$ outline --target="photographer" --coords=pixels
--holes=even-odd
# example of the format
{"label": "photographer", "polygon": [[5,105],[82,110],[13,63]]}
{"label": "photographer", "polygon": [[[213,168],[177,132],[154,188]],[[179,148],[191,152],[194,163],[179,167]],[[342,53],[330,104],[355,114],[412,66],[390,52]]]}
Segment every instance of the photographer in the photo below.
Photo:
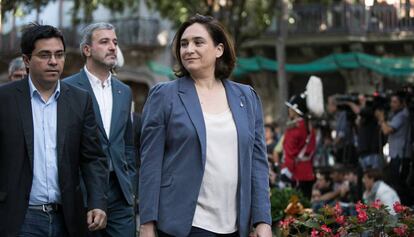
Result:
{"label": "photographer", "polygon": [[410,116],[404,100],[404,93],[395,93],[391,96],[390,107],[392,113],[388,121],[385,120],[384,111],[382,110],[376,110],[375,114],[383,134],[388,136],[389,150],[389,154],[391,158],[388,169],[388,178],[391,184],[396,190],[401,198],[403,204],[407,204],[409,198],[406,185],[406,181],[409,171],[411,152],[410,119],[409,121]]}
{"label": "photographer", "polygon": [[334,144],[336,163],[356,165],[357,163],[356,155],[355,138],[355,123],[356,115],[352,110],[347,104],[350,99],[344,97],[348,96],[341,96],[337,95],[335,96],[330,96],[328,99],[327,109],[329,114],[333,116],[334,123],[331,127],[335,129],[336,134],[334,138]]}
{"label": "photographer", "polygon": [[366,96],[361,93],[358,97],[359,104],[351,102],[347,103],[353,111],[358,116],[356,124],[357,128],[357,136],[358,144],[357,148],[359,160],[360,167],[364,170],[371,168],[382,168],[382,159],[381,154],[382,140],[380,134],[380,128],[376,121],[374,110],[378,107],[383,107],[380,97],[375,97],[368,100]]}

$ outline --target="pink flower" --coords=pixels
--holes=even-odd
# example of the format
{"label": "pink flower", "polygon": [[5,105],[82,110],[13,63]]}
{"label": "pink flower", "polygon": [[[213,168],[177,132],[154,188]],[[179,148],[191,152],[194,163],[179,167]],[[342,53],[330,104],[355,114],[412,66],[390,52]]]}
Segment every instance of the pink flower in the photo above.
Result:
{"label": "pink flower", "polygon": [[406,206],[401,205],[401,203],[399,202],[395,202],[393,206],[394,210],[396,213],[400,213],[404,212],[407,208]]}
{"label": "pink flower", "polygon": [[406,233],[408,229],[408,226],[404,224],[398,227],[396,227],[393,229],[394,233],[398,235],[399,236],[404,236]]}
{"label": "pink flower", "polygon": [[378,199],[376,200],[375,201],[375,202],[371,204],[371,208],[372,207],[376,209],[380,209],[382,205],[381,201]]}
{"label": "pink flower", "polygon": [[357,212],[358,212],[363,209],[367,209],[367,205],[364,204],[360,201],[358,201],[357,205],[356,203],[356,208]]}
{"label": "pink flower", "polygon": [[339,203],[337,202],[335,206],[335,215],[340,216],[342,213],[343,212],[341,207]]}
{"label": "pink flower", "polygon": [[345,223],[345,216],[337,216],[336,218],[336,222],[341,225]]}
{"label": "pink flower", "polygon": [[332,229],[330,228],[325,224],[321,226],[321,228],[324,232],[328,233],[332,233]]}
{"label": "pink flower", "polygon": [[358,216],[357,214],[358,221],[359,223],[363,223],[367,221],[368,220],[368,216],[366,212],[362,210],[358,211]]}
{"label": "pink flower", "polygon": [[319,231],[318,231],[314,229],[312,229],[311,233],[311,237],[319,237]]}

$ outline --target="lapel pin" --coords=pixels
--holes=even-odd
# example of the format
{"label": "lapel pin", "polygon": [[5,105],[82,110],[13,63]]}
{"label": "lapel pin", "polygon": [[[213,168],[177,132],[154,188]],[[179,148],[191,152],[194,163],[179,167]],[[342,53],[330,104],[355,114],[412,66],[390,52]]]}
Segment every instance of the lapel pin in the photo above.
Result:
{"label": "lapel pin", "polygon": [[244,107],[243,102],[240,102],[240,107]]}
{"label": "lapel pin", "polygon": [[121,94],[121,91],[120,90],[116,91],[119,93],[117,94]]}

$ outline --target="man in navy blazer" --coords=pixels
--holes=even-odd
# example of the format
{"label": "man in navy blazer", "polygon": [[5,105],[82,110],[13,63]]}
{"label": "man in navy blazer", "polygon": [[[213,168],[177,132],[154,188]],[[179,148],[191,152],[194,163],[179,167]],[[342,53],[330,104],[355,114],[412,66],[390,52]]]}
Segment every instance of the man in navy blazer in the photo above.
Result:
{"label": "man in navy blazer", "polygon": [[[0,237],[28,236],[73,237],[86,237],[88,226],[90,231],[104,228],[106,223],[106,203],[105,189],[107,177],[107,161],[100,145],[97,130],[97,126],[92,106],[91,96],[86,92],[59,80],[64,67],[65,57],[65,43],[62,33],[53,26],[33,24],[25,28],[22,35],[21,46],[24,61],[29,73],[26,78],[0,86]],[[79,170],[81,171],[88,197],[88,213],[84,207],[80,185]]]}
{"label": "man in navy blazer", "polygon": [[95,114],[98,121],[99,134],[103,149],[108,158],[109,168],[110,173],[109,177],[108,202],[108,221],[107,228],[103,231],[102,235],[106,236],[127,237],[135,236],[135,227],[134,196],[136,184],[136,173],[135,150],[133,144],[133,133],[130,113],[132,100],[132,94],[130,88],[111,74],[111,70],[115,65],[117,61],[117,39],[114,28],[111,24],[105,23],[95,23],[86,27],[83,31],[80,47],[82,55],[86,60],[84,68],[78,73],[64,80],[65,82],[86,90],[92,95]]}

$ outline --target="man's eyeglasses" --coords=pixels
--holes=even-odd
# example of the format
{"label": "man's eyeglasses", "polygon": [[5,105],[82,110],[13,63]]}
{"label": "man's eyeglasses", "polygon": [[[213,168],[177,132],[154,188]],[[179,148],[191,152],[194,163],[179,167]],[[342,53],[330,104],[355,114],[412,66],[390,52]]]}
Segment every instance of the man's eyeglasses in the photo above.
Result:
{"label": "man's eyeglasses", "polygon": [[48,52],[41,52],[36,54],[32,54],[30,55],[35,56],[42,60],[47,61],[51,60],[53,55],[56,60],[62,60],[64,59],[66,55],[65,52],[58,52],[54,53]]}

